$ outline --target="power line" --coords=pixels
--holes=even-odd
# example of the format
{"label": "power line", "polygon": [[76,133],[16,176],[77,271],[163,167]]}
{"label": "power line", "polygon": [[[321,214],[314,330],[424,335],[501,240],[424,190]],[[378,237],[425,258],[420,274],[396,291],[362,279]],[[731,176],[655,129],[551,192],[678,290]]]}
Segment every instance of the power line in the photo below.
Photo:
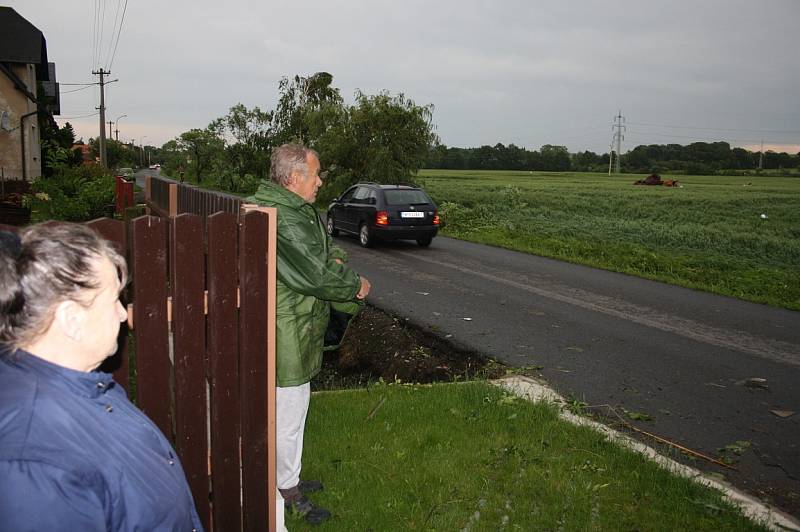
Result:
{"label": "power line", "polygon": [[100,5],[100,0],[95,0],[94,6],[93,29],[93,52],[92,65],[95,66],[99,61],[98,56],[99,58],[98,49],[99,51],[98,42],[99,21]]}
{"label": "power line", "polygon": [[117,0],[117,4],[116,7],[114,20],[112,28],[111,38],[109,42],[109,46],[108,51],[106,55],[106,65],[110,64],[109,63],[114,41],[114,35],[117,29],[117,25],[121,0]]}
{"label": "power line", "polygon": [[118,31],[116,41],[109,66],[109,71],[113,63],[115,58],[116,52],[124,22],[127,6],[128,0],[125,0],[122,16],[120,20],[119,30]]}
{"label": "power line", "polygon": [[90,84],[88,85],[80,88],[64,91],[59,91],[61,95],[66,94],[81,91],[87,89],[96,84]]}
{"label": "power line", "polygon": [[77,116],[58,116],[58,119],[72,119],[85,118],[95,116],[99,114],[99,111],[90,114]]}
{"label": "power line", "polygon": [[100,32],[100,36],[98,50],[98,63],[100,63],[102,56],[104,26],[106,6],[106,0],[100,0],[101,4],[101,11]]}
{"label": "power line", "polygon": [[59,85],[78,86],[96,85],[98,83],[63,83],[59,82]]}

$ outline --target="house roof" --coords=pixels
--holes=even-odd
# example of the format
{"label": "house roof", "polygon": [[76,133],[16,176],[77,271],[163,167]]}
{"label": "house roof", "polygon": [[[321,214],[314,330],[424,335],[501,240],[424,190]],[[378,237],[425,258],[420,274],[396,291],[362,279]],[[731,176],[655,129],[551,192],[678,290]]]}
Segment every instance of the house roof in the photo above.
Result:
{"label": "house roof", "polygon": [[10,7],[0,7],[0,62],[13,63],[36,64],[40,80],[49,80],[47,54],[46,41],[41,31]]}

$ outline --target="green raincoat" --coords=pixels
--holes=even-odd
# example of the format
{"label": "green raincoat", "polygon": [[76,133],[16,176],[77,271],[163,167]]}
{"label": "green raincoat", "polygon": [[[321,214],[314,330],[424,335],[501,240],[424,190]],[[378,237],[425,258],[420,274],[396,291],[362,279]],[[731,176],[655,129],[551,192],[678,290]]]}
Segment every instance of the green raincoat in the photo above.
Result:
{"label": "green raincoat", "polygon": [[277,239],[277,304],[276,315],[277,385],[281,387],[298,386],[310,381],[321,370],[323,341],[330,314],[331,302],[340,310],[355,314],[360,306],[355,297],[360,288],[360,278],[353,270],[335,260],[346,261],[346,252],[332,245],[315,208],[298,195],[272,182],[262,182],[260,188],[247,200],[264,206],[277,208],[278,216]]}

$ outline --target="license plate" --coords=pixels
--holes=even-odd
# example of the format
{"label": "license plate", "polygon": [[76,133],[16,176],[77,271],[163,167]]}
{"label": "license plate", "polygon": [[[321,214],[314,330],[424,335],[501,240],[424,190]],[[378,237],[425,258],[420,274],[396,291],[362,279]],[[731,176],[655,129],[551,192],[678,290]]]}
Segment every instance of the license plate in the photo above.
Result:
{"label": "license plate", "polygon": [[413,211],[411,212],[401,212],[401,218],[424,218],[425,215],[424,212],[417,211]]}

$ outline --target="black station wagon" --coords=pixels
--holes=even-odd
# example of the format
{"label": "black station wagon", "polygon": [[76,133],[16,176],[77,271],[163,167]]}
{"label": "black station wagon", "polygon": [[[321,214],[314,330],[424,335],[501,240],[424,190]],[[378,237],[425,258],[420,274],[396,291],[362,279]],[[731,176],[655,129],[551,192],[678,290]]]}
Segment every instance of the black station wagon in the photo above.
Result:
{"label": "black station wagon", "polygon": [[338,236],[339,231],[357,235],[360,243],[364,247],[370,247],[376,240],[415,240],[419,246],[426,247],[430,245],[438,230],[440,222],[436,205],[421,188],[404,185],[385,185],[374,183],[358,183],[345,191],[341,196],[330,204],[327,213],[327,231],[332,236]]}

